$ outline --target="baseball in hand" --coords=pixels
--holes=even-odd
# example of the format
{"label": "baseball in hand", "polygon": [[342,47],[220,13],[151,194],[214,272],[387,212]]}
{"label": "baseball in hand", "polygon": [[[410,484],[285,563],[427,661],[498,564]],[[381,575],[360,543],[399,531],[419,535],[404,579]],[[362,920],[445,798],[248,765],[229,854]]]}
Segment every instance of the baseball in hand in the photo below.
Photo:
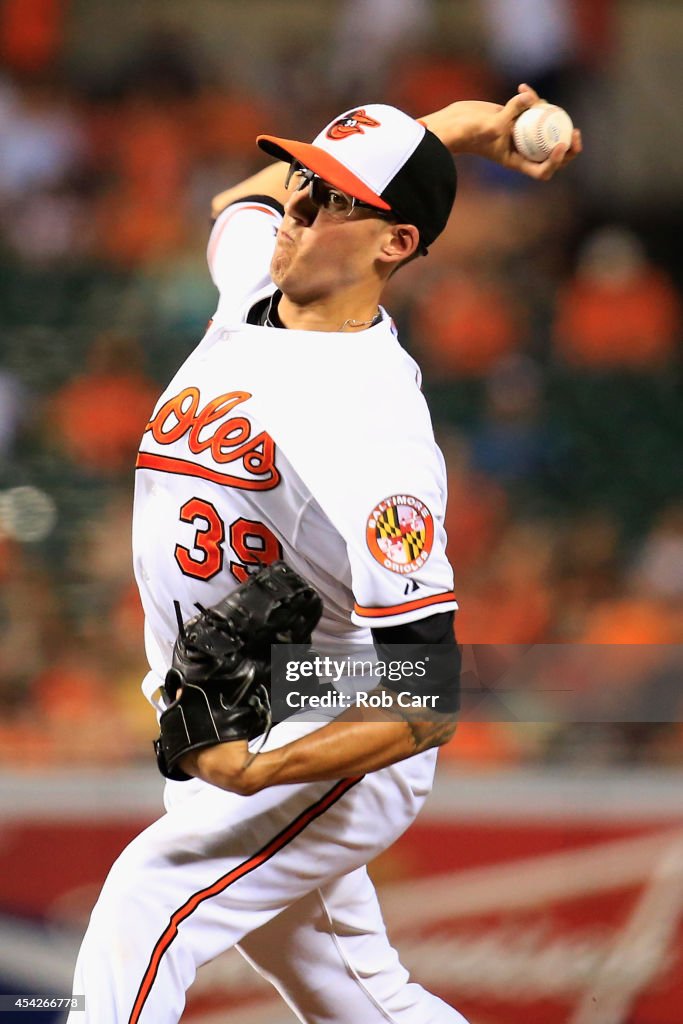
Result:
{"label": "baseball in hand", "polygon": [[540,162],[545,161],[558,143],[571,144],[573,124],[568,114],[563,108],[546,103],[537,103],[525,111],[516,119],[513,129],[513,141],[518,152],[531,161]]}

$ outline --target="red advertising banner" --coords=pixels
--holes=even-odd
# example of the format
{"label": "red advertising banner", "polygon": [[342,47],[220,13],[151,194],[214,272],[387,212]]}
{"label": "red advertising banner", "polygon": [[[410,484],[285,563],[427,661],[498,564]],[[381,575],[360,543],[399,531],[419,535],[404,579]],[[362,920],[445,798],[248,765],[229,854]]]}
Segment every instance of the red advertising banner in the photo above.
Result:
{"label": "red advertising banner", "polygon": [[[474,1024],[675,1024],[683,1019],[683,817],[680,806],[681,778],[674,775],[593,776],[569,778],[519,774],[470,778],[449,768],[440,773],[432,799],[414,826],[372,867],[389,932],[412,976],[458,1008]],[[4,785],[0,805],[3,823],[0,859],[0,978],[4,991],[70,991],[70,973],[80,934],[105,873],[126,842],[154,817],[159,793],[143,773],[139,779],[97,779],[87,788],[54,786],[49,800],[50,780],[24,780],[12,798]],[[234,951],[203,967],[190,994],[184,1020],[191,1024],[223,1024],[229,1008],[231,1024],[287,1024],[295,1019],[274,992]],[[133,807],[124,794],[136,793]]]}

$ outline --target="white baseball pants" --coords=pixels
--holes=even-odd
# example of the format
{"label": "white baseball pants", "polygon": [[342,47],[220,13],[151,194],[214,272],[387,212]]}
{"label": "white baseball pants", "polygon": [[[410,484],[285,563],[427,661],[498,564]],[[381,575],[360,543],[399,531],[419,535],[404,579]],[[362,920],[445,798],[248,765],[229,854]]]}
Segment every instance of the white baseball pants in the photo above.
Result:
{"label": "white baseball pants", "polygon": [[[234,945],[278,990],[305,1024],[468,1024],[460,1014],[416,984],[412,984],[389,943],[365,864],[394,842],[413,820],[431,787],[436,751],[430,751],[361,778],[270,788],[250,797],[240,797],[197,781],[167,784],[166,814],[135,838],[113,865],[95,907],[78,958],[72,992],[85,995],[86,1011],[70,1013],[67,1024],[178,1024],[197,968]],[[293,724],[272,731],[279,734],[270,746],[292,740]]]}

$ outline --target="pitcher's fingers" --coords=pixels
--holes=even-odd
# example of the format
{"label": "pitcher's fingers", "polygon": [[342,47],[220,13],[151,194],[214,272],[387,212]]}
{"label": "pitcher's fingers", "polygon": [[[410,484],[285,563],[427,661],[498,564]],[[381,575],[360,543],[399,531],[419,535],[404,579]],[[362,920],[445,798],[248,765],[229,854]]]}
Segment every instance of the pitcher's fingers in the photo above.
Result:
{"label": "pitcher's fingers", "polygon": [[582,152],[583,148],[582,135],[580,129],[574,128],[572,134],[572,138],[570,148],[566,156],[568,160],[573,159]]}
{"label": "pitcher's fingers", "polygon": [[537,95],[533,90],[520,92],[509,100],[502,108],[498,116],[501,123],[511,125],[520,115],[537,101]]}
{"label": "pitcher's fingers", "polygon": [[576,158],[583,150],[581,133],[579,129],[573,129],[570,147],[566,151],[562,157],[559,167],[563,168]]}
{"label": "pitcher's fingers", "polygon": [[525,94],[532,97],[532,103],[541,102],[541,98],[537,92],[532,86],[527,83],[520,83],[518,86],[518,94]]}
{"label": "pitcher's fingers", "polygon": [[570,151],[569,147],[562,143],[558,143],[553,149],[550,155],[545,161],[541,162],[536,165],[538,169],[535,176],[540,180],[546,181],[552,178],[556,172],[568,162],[567,158]]}

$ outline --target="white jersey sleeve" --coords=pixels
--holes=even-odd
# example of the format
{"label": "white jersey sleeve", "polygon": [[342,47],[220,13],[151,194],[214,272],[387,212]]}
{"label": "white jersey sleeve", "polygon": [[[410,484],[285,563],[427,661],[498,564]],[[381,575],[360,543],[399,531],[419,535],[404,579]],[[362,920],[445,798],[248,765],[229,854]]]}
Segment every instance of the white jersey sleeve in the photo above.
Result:
{"label": "white jersey sleeve", "polygon": [[375,393],[373,404],[368,399],[356,413],[365,445],[354,444],[352,483],[339,502],[330,492],[326,496],[328,513],[335,518],[345,538],[352,579],[354,603],[351,619],[356,625],[370,627],[393,626],[457,608],[452,570],[446,553],[445,512],[448,493],[444,460],[434,438],[427,407],[416,383],[410,380],[409,359],[404,359],[404,374],[393,373],[390,394]]}
{"label": "white jersey sleeve", "polygon": [[269,269],[278,228],[282,219],[282,209],[276,200],[261,196],[246,198],[230,205],[216,219],[208,242],[207,259],[211,277],[219,292],[219,303],[214,319],[226,322],[243,320],[253,302],[272,286]]}

